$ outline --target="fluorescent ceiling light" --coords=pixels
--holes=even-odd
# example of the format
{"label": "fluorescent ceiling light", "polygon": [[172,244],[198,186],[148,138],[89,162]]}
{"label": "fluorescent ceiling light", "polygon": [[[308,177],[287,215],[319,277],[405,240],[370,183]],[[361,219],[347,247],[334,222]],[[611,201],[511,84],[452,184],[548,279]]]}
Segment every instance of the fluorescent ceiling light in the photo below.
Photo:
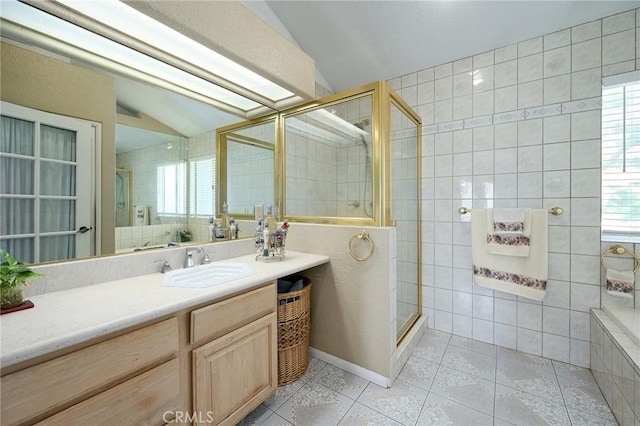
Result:
{"label": "fluorescent ceiling light", "polygon": [[299,115],[285,118],[285,128],[297,134],[319,141],[329,142],[334,145],[340,145],[352,143],[355,141],[359,142],[364,138],[368,137],[369,133],[361,129],[339,117],[321,108]]}
{"label": "fluorescent ceiling light", "polygon": [[295,94],[268,80],[167,26],[117,0],[101,0],[97,1],[77,0],[55,0],[64,5],[130,36],[205,70],[274,101],[285,99]]}
{"label": "fluorescent ceiling light", "polygon": [[[169,83],[170,86],[184,89],[186,94],[204,101],[209,99],[215,102],[208,102],[220,107],[220,103],[229,105],[232,112],[238,113],[238,109],[245,112],[260,110],[262,104],[218,85],[125,46],[16,0],[1,0],[0,17],[4,20],[9,21],[75,48],[83,52],[77,59],[101,66],[105,59],[115,64],[124,64],[126,68],[136,70],[130,76],[140,79],[140,73],[150,77],[149,82],[154,83],[158,80]],[[171,49],[165,50],[172,55],[181,56],[186,61],[191,61],[190,57],[199,54],[205,57],[205,62],[200,61],[198,66],[215,72],[213,63],[206,56],[215,56],[225,59],[225,72],[230,74],[232,69],[229,65],[229,60],[181,35],[180,39],[186,39],[207,50],[190,50],[182,45],[185,55],[179,55]],[[75,6],[79,6],[83,3],[97,8],[96,5],[120,4],[136,16],[140,15],[167,31],[159,29],[151,30],[163,34],[162,39],[166,41],[178,33],[137,11],[114,0],[100,0],[100,2],[70,2]],[[253,91],[259,84],[268,87],[277,85],[243,68],[249,77],[235,83],[240,85],[256,83],[250,87]],[[120,15],[120,21],[106,25],[120,27],[126,24],[130,34],[134,30],[138,33],[144,24],[129,20],[125,15]],[[283,88],[279,93],[288,98],[294,95]],[[156,37],[156,32],[147,34],[146,39]],[[0,26],[3,36],[7,30],[6,26]],[[155,47],[157,41],[144,40]],[[124,67],[111,67],[120,70]],[[170,31],[176,34],[169,36]],[[276,93],[270,90],[269,95]],[[174,48],[179,45],[174,42]]]}

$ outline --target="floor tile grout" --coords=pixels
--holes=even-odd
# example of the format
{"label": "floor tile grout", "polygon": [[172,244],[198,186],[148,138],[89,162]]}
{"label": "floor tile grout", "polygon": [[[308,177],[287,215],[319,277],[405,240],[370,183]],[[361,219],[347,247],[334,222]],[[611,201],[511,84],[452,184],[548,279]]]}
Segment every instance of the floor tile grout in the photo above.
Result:
{"label": "floor tile grout", "polygon": [[[401,422],[397,412],[385,412],[372,395],[378,392],[377,385],[370,381],[363,380],[364,383],[356,385],[346,384],[352,388],[345,388],[341,383],[345,380],[341,375],[335,387],[331,382],[333,372],[327,371],[324,377],[319,377],[324,370],[330,368],[327,363],[318,360],[321,364],[317,370],[305,378],[305,382],[284,400],[279,402],[278,406],[271,408],[265,405],[269,414],[262,423],[266,422],[274,415],[284,419],[283,408],[289,403],[295,401],[296,396],[304,399],[304,392],[310,384],[319,385],[330,394],[340,395],[347,406],[335,419],[339,417],[338,424],[349,420],[349,414],[356,410],[363,410],[377,417],[379,421],[394,422],[403,426],[414,426],[420,423],[423,415],[429,413],[425,410],[439,410],[438,414],[446,413],[441,405],[457,410],[463,409],[466,414],[480,413],[479,420],[490,419],[492,425],[498,422],[502,424],[512,423],[511,418],[506,421],[499,417],[498,404],[498,384],[505,390],[513,391],[517,398],[509,394],[506,399],[510,401],[515,398],[516,402],[523,397],[528,401],[541,401],[543,409],[553,409],[553,412],[545,413],[555,418],[563,418],[567,425],[572,425],[576,421],[568,414],[570,410],[586,417],[592,416],[606,423],[617,424],[611,422],[613,415],[609,418],[601,416],[602,405],[601,401],[594,400],[588,411],[584,410],[582,405],[572,406],[565,393],[573,385],[573,381],[584,386],[594,386],[584,380],[580,369],[573,370],[567,369],[560,375],[559,370],[563,364],[554,362],[541,357],[516,351],[501,351],[494,345],[493,350],[483,351],[484,346],[476,344],[483,343],[459,337],[448,335],[446,339],[440,333],[428,336],[425,332],[423,339],[434,339],[431,344],[426,344],[422,353],[424,358],[415,355],[416,360],[424,365],[431,364],[435,365],[435,370],[426,370],[430,378],[420,378],[420,374],[425,371],[414,370],[407,374],[412,374],[420,380],[416,383],[428,383],[428,386],[414,385],[410,379],[398,377],[391,389],[398,391],[398,385],[406,387],[413,392],[413,398],[420,394],[421,403],[413,405],[412,413],[417,413],[415,420],[409,421],[408,419]],[[463,392],[457,396],[448,393],[450,389],[456,389],[460,386],[468,386],[466,384],[438,382],[438,389],[433,390],[437,380],[441,380],[443,375],[448,369],[462,373],[454,377],[461,378],[472,377],[474,382],[468,384],[474,386],[480,386],[480,390],[491,382],[493,394],[491,415],[477,407],[480,400],[475,399],[475,405],[468,397],[475,398],[472,393],[468,395]],[[514,365],[510,366],[522,374],[521,368],[525,365],[531,365],[524,372],[525,376],[518,376],[514,377],[507,374],[509,362]],[[555,386],[561,398],[538,395],[541,393],[546,394],[546,389],[538,386],[553,386],[547,391],[555,394]],[[524,380],[538,381],[536,389],[526,388]],[[480,374],[486,371],[486,366],[492,364],[493,374],[491,379],[487,379],[488,374]],[[287,410],[292,409],[291,414],[285,415],[295,419],[294,411],[308,405],[297,407],[288,406]],[[500,384],[498,379],[499,365],[502,365],[502,377]],[[346,395],[345,389],[358,390],[355,394]],[[384,399],[390,397],[383,397],[385,389],[381,387],[378,396]],[[374,400],[364,400],[368,388],[371,393],[367,398],[374,398]],[[595,388],[602,397],[602,392],[596,383]],[[507,409],[504,404],[511,404],[503,400],[502,410]],[[549,374],[547,365],[550,365],[553,375]],[[397,398],[402,398],[405,393],[399,392]],[[493,358],[493,363],[487,363],[488,357]],[[561,377],[567,384],[563,387],[561,383]],[[433,397],[432,403],[428,403],[431,394]],[[399,400],[392,403],[401,404],[403,400]],[[400,376],[408,364],[407,362],[401,371]],[[352,377],[351,373],[345,373],[346,377]],[[530,378],[526,378],[526,373],[531,373]],[[390,389],[388,395],[394,395]],[[563,410],[555,411],[561,406]],[[320,380],[329,383],[324,385]],[[541,385],[538,380],[544,380]],[[466,396],[466,400],[459,395]],[[524,386],[524,390],[518,388]],[[410,358],[415,356],[411,353]],[[454,348],[453,352],[448,350]],[[495,354],[490,356],[489,352]],[[375,386],[375,391],[371,388]],[[582,393],[582,389],[577,389]]]}

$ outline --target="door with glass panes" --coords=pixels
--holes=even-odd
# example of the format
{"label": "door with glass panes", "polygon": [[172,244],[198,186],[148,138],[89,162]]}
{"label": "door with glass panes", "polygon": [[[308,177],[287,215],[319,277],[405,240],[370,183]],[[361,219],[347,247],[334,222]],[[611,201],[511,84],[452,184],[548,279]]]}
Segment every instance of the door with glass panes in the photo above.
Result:
{"label": "door with glass panes", "polygon": [[94,167],[96,126],[91,122],[44,112],[8,103],[1,102],[0,119],[0,247],[10,252],[14,258],[26,263],[35,263],[89,256],[95,253],[95,176]]}

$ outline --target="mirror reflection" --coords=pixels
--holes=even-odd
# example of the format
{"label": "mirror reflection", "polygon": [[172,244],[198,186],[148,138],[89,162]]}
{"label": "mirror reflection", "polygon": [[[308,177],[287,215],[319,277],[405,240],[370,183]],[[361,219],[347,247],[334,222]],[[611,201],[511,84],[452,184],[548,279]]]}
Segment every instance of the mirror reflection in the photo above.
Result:
{"label": "mirror reflection", "polygon": [[[25,262],[34,263],[108,254],[166,246],[170,242],[210,242],[209,221],[216,215],[215,186],[216,166],[215,129],[247,120],[247,116],[233,114],[176,92],[124,74],[127,67],[105,69],[16,38],[8,39],[3,31],[1,55],[2,69],[3,133],[17,126],[20,122],[39,123],[39,118],[8,115],[5,103],[27,108],[36,113],[44,111],[63,121],[69,117],[79,120],[91,133],[86,143],[76,143],[78,149],[90,152],[86,159],[78,152],[63,158],[67,149],[59,143],[58,153],[39,149],[25,154],[19,142],[3,143],[0,153],[3,168],[2,189],[2,217],[24,218],[30,221],[3,221],[0,245]],[[10,185],[13,176],[34,175],[28,162],[48,164],[52,174],[46,175],[39,171],[42,181],[29,187]],[[45,119],[42,135],[51,128],[66,134],[71,127],[57,122],[50,124]],[[254,179],[232,179],[234,190],[241,191],[244,183],[254,184]],[[57,181],[74,181],[74,188],[49,188]],[[264,196],[252,201],[243,196],[242,212],[246,206],[264,202]],[[251,170],[269,173],[262,162]],[[62,136],[51,135],[50,139],[62,140]],[[44,147],[51,145],[40,140]],[[267,141],[273,145],[273,136]]]}

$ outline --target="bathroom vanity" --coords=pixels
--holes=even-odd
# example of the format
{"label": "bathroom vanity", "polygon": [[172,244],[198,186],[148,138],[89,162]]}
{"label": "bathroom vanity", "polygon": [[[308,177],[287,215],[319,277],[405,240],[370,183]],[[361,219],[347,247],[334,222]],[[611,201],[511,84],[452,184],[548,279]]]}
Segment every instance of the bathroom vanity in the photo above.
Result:
{"label": "bathroom vanity", "polygon": [[235,424],[275,392],[277,385],[277,346],[276,279],[328,262],[326,256],[289,253],[284,261],[271,263],[255,262],[253,254],[220,262],[246,263],[255,271],[253,275],[207,288],[183,288],[162,286],[163,274],[157,273],[32,297],[36,308],[2,316],[0,320],[2,331],[1,367],[2,409],[0,420],[3,425],[24,424]]}

